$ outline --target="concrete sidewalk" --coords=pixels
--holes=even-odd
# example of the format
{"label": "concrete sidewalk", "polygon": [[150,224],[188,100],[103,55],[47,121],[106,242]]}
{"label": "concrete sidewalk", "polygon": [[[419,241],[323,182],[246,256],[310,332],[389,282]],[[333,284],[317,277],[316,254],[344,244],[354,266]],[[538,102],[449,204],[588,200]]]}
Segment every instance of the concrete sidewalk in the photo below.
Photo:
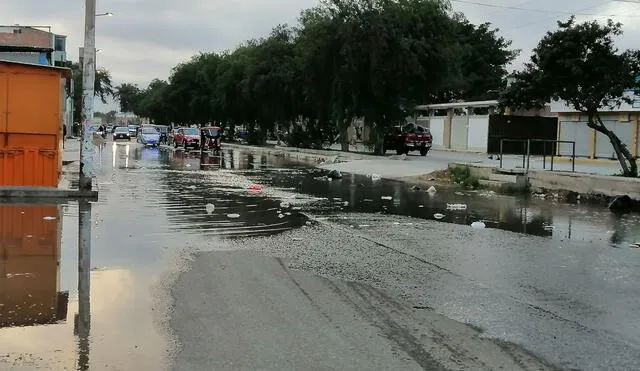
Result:
{"label": "concrete sidewalk", "polygon": [[[490,159],[488,154],[439,150],[431,150],[426,157],[415,154],[410,154],[406,156],[391,154],[384,156],[376,156],[368,153],[339,151],[334,145],[331,149],[318,150],[287,147],[262,147],[242,145],[233,143],[224,143],[224,147],[237,147],[271,154],[280,153],[292,158],[330,162],[319,166],[323,168],[364,175],[377,174],[383,178],[392,179],[429,174],[435,171],[447,169],[450,163],[465,163],[498,168],[501,161],[494,159]],[[601,175],[613,175],[620,172],[617,162],[610,162],[584,163],[577,158],[574,172]],[[523,157],[518,155],[504,155],[502,168],[511,169],[523,168]],[[529,170],[550,170],[550,158],[546,158],[546,164],[542,157],[532,157],[529,164]],[[554,171],[572,171],[571,162],[564,158],[555,160]],[[352,150],[366,150],[361,146],[352,146]],[[340,163],[332,163],[337,159]]]}

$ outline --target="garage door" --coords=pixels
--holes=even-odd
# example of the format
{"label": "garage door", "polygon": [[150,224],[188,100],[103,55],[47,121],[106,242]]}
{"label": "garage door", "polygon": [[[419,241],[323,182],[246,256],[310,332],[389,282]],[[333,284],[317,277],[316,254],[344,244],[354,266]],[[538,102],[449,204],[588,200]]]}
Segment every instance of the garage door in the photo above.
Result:
{"label": "garage door", "polygon": [[[602,121],[608,129],[613,131],[627,148],[633,151],[632,140],[633,142],[633,128],[631,122],[607,121]],[[596,157],[601,158],[615,158],[616,156],[612,145],[608,137],[603,134],[598,132],[596,138]]]}
{"label": "garage door", "polygon": [[[591,157],[591,151],[590,146],[592,135],[592,130],[587,126],[586,121],[562,121],[560,124],[560,136],[559,140],[566,141],[576,141],[576,156],[581,157]],[[563,156],[572,156],[572,144],[561,144],[560,147],[559,154]]]}

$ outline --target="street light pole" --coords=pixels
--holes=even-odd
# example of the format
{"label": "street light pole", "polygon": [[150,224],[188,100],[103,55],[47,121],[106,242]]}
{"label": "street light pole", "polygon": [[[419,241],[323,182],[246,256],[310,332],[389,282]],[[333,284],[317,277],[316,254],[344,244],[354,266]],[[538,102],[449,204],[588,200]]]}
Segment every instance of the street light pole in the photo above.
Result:
{"label": "street light pole", "polygon": [[83,88],[82,95],[83,99],[82,122],[81,130],[82,144],[80,148],[80,170],[79,189],[89,191],[92,189],[93,168],[93,153],[92,134],[90,129],[91,121],[93,117],[94,109],[95,61],[95,28],[96,6],[96,0],[85,0],[85,34],[83,64]]}

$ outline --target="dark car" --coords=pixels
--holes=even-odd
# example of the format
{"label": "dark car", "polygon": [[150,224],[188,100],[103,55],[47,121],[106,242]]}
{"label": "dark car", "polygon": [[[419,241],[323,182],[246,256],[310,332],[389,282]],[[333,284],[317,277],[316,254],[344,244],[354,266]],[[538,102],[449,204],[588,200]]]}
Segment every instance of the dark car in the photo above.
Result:
{"label": "dark car", "polygon": [[384,150],[385,152],[390,149],[395,149],[397,154],[407,154],[411,151],[418,150],[422,156],[426,156],[432,146],[432,141],[433,139],[429,129],[422,126],[411,123],[401,126],[396,126],[384,136]]}
{"label": "dark car", "polygon": [[129,140],[131,139],[130,132],[129,128],[124,126],[118,126],[120,127],[115,127],[113,133],[113,140],[116,141],[119,139],[124,139]]}

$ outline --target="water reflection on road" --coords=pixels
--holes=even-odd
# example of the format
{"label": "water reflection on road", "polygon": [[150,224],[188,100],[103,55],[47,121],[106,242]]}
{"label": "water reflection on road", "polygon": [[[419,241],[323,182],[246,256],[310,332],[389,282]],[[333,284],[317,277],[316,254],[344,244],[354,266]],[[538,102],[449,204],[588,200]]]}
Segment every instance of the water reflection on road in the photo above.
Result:
{"label": "water reflection on road", "polygon": [[[100,191],[99,201],[91,205],[68,202],[17,201],[0,205],[0,369],[88,369],[109,367],[117,369],[165,369],[170,340],[158,325],[163,303],[158,303],[149,288],[161,279],[161,273],[175,262],[174,253],[184,247],[215,248],[220,238],[239,238],[268,235],[306,226],[307,217],[277,198],[305,197],[317,200],[301,208],[313,214],[352,212],[401,214],[431,220],[435,212],[445,214],[443,222],[466,224],[485,219],[487,226],[558,239],[585,239],[621,248],[640,238],[640,218],[635,214],[617,216],[600,207],[564,204],[479,193],[439,190],[434,196],[398,182],[371,180],[365,177],[349,175],[338,181],[323,180],[324,172],[313,169],[308,164],[294,163],[284,158],[225,150],[218,157],[142,147],[131,142],[105,146],[96,156],[96,168]],[[79,215],[88,211],[91,215],[91,250],[79,249]],[[468,209],[460,211],[447,210],[446,203],[465,203]],[[253,183],[265,186],[264,192],[254,192],[247,189]],[[205,208],[206,203],[216,208],[209,214]]]}

